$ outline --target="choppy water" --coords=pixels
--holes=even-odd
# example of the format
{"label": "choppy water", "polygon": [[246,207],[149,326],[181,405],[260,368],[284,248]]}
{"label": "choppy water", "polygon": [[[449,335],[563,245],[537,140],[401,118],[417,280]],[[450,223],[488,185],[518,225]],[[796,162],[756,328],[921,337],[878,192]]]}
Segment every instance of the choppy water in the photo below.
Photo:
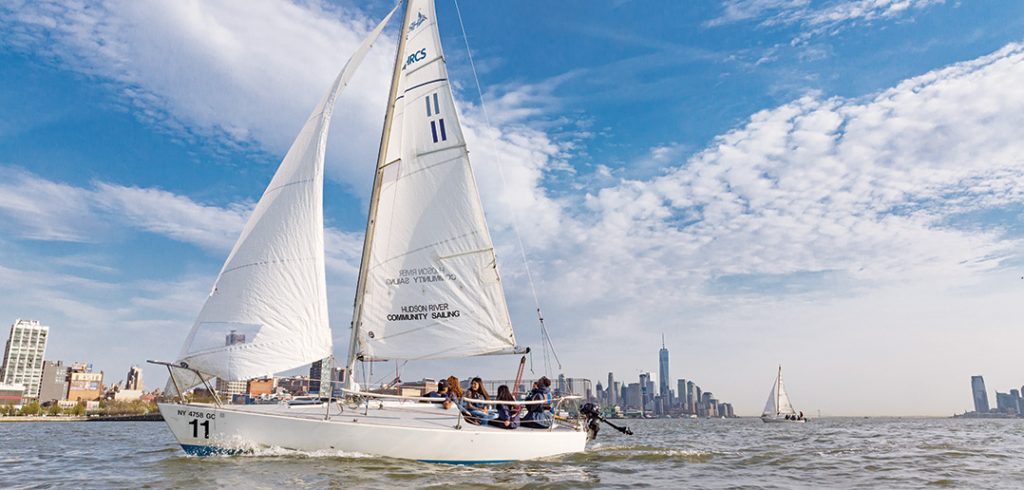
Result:
{"label": "choppy water", "polygon": [[257,455],[197,458],[183,455],[163,423],[0,423],[0,488],[242,488],[381,488],[442,486],[584,488],[933,488],[1024,488],[1024,420],[880,419],[822,419],[799,425],[766,425],[755,419],[730,420],[624,420],[637,434],[632,437],[620,435],[606,427],[587,453],[543,461],[483,466],[446,466],[334,453],[310,454],[270,450]]}

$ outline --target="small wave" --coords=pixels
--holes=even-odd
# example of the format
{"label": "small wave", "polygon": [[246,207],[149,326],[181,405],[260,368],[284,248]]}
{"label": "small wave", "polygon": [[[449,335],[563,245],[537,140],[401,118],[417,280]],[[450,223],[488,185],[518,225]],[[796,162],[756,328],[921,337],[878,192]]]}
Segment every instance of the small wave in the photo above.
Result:
{"label": "small wave", "polygon": [[605,462],[628,461],[646,462],[669,461],[678,461],[694,463],[702,463],[710,461],[717,453],[708,451],[689,449],[669,448],[647,445],[627,445],[623,446],[593,447],[589,451],[568,456],[570,461],[583,462]]}

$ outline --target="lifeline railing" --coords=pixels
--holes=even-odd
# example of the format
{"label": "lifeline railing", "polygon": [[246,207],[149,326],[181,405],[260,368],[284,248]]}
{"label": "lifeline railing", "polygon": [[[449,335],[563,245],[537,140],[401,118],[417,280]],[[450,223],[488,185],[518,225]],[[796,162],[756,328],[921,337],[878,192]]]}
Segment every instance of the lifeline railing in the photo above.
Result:
{"label": "lifeline railing", "polygon": [[[551,399],[511,401],[499,400],[468,399],[463,397],[458,400],[472,404],[487,405],[534,406],[539,405],[552,405],[551,411],[552,415],[551,424],[546,430],[552,430],[557,423],[564,423],[568,420],[555,416],[565,402],[584,399],[578,395],[568,395]],[[342,393],[367,400],[365,407],[367,411],[369,399],[389,399],[433,403],[443,403],[444,399],[431,397],[397,395],[350,390],[346,388],[341,388]],[[462,408],[456,411],[457,420],[455,428],[460,430],[462,421],[465,417]],[[578,429],[578,425],[566,424]],[[364,415],[368,412],[364,411]]]}
{"label": "lifeline railing", "polygon": [[[579,395],[567,395],[549,399],[508,401],[459,398],[460,402],[483,405],[500,405],[523,406],[552,405],[552,413],[551,424],[546,430],[552,430],[557,423],[566,423],[567,419],[557,416],[559,409],[567,402],[584,399]],[[183,363],[174,363],[147,359],[148,363],[165,366],[168,370],[171,381],[174,385],[179,399],[185,403],[184,392],[178,384],[172,369],[182,369],[194,373],[211,394],[217,407],[222,409],[223,405],[215,389],[209,384],[209,380],[200,372]],[[444,399],[432,397],[397,395],[351,390],[341,387],[341,392],[354,398],[366,398],[366,411],[370,399],[390,399],[434,403],[442,403]],[[320,379],[321,387],[326,383],[329,393],[326,397],[328,407],[334,398],[334,384],[342,384],[336,380]],[[461,408],[456,411],[457,422],[454,428],[461,429],[462,421],[465,417]],[[324,418],[330,420],[330,412],[328,408]],[[339,400],[339,409],[344,412],[344,407]],[[577,429],[581,426],[577,424],[567,424]],[[321,394],[320,399],[326,398]]]}

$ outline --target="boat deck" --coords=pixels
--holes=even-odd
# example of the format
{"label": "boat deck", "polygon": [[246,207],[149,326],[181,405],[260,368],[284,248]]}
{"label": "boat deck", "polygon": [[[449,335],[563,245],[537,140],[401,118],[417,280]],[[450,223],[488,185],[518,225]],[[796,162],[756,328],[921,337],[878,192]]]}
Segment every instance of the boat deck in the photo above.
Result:
{"label": "boat deck", "polygon": [[[453,429],[460,424],[459,411],[454,407],[445,410],[440,404],[396,401],[372,401],[368,404],[356,406],[346,404],[342,407],[337,402],[330,406],[330,421],[340,423],[363,423],[377,425],[426,428],[431,429]],[[323,405],[302,405],[290,406],[284,403],[279,404],[223,405],[220,410],[256,413],[267,415],[323,421],[328,409]],[[479,431],[506,431],[502,428],[488,425],[475,425],[461,418],[461,429]],[[574,431],[577,430],[567,423],[555,421],[552,431]],[[515,430],[538,431],[546,429],[521,428]]]}

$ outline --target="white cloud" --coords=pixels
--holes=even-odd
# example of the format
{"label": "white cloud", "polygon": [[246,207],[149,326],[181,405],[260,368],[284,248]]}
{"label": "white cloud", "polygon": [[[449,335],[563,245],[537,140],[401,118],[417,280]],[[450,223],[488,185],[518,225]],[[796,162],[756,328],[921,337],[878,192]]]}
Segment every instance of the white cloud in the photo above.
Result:
{"label": "white cloud", "polygon": [[[197,1],[138,2],[119,0],[93,2],[13,2],[0,7],[0,19],[6,26],[4,43],[21,49],[47,53],[61,64],[111,84],[135,115],[180,134],[201,136],[196,141],[219,135],[223,141],[243,146],[254,146],[282,156],[306,118],[348,57],[375,22],[358,10],[320,3]],[[334,127],[344,126],[345,137],[333,139],[328,157],[329,176],[348,184],[370,182],[386,96],[379,83],[389,77],[395,43],[383,35],[341,97]],[[359,184],[356,193],[365,193]]]}
{"label": "white cloud", "polygon": [[895,19],[943,2],[944,0],[848,0],[833,1],[823,6],[813,5],[809,0],[722,0],[723,11],[721,15],[707,22],[707,26],[718,26],[755,19],[763,26],[784,25],[800,25],[806,30],[794,39],[794,43],[801,43],[821,34],[834,34],[850,26],[885,19]]}

